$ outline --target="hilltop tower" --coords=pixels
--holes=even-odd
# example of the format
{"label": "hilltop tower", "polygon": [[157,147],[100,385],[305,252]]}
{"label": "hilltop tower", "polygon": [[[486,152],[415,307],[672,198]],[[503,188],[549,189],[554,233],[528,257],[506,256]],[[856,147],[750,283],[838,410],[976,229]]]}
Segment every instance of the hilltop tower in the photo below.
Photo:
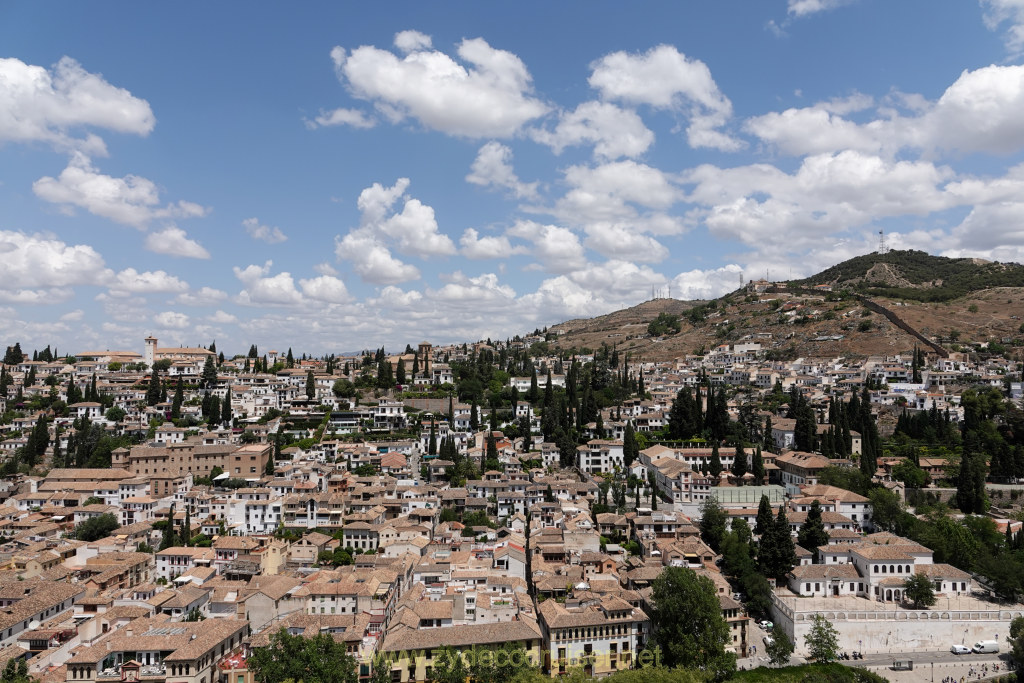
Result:
{"label": "hilltop tower", "polygon": [[156,360],[157,338],[150,336],[145,339],[144,361],[148,367],[152,368]]}
{"label": "hilltop tower", "polygon": [[418,346],[418,354],[420,361],[420,366],[421,372],[424,377],[430,377],[430,364],[432,353],[432,346],[428,341],[423,341]]}

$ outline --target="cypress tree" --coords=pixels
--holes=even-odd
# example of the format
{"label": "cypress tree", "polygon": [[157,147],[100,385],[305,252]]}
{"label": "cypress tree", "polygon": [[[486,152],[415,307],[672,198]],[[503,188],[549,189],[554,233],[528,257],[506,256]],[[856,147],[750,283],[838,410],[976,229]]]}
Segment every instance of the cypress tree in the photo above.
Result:
{"label": "cypress tree", "polygon": [[172,403],[171,416],[172,421],[181,418],[181,408],[183,401],[183,380],[179,376],[177,383]]}
{"label": "cypress tree", "polygon": [[754,483],[757,487],[763,485],[765,480],[765,471],[761,449],[759,445],[755,451],[753,458],[751,471],[754,477]]}
{"label": "cypress tree", "polygon": [[731,468],[731,472],[736,479],[741,479],[747,472],[747,459],[746,450],[741,442],[736,443],[734,459]]}
{"label": "cypress tree", "polygon": [[232,416],[231,390],[230,386],[224,397],[221,408],[220,420],[223,422],[226,427],[230,428],[231,426]]}
{"label": "cypress tree", "polygon": [[431,421],[430,432],[428,444],[428,455],[437,455],[436,427],[435,422],[432,416]]}
{"label": "cypress tree", "polygon": [[723,468],[719,454],[719,445],[717,441],[715,441],[712,447],[712,451],[709,468],[709,472],[716,481],[718,480]]}

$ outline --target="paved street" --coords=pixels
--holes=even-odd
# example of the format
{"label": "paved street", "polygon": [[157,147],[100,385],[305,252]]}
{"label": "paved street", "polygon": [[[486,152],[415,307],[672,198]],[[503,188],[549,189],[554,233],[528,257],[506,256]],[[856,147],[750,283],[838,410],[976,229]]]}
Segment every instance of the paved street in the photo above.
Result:
{"label": "paved street", "polygon": [[[989,666],[987,675],[980,677],[976,674],[968,680],[976,680],[991,678],[1007,673],[1008,655],[996,656],[971,655],[957,656],[947,652],[915,652],[903,654],[871,655],[862,660],[844,660],[840,662],[845,665],[865,668],[891,681],[902,683],[916,683],[940,681],[947,677],[954,677],[958,682],[962,676],[967,681],[972,666],[977,672],[984,665]],[[747,669],[768,665],[766,656],[759,652],[756,657],[751,657],[738,660],[737,666]],[[894,671],[891,666],[896,659],[914,661],[913,671]],[[805,663],[804,658],[795,656],[791,661],[792,665]],[[999,671],[995,670],[995,665],[999,665]]]}

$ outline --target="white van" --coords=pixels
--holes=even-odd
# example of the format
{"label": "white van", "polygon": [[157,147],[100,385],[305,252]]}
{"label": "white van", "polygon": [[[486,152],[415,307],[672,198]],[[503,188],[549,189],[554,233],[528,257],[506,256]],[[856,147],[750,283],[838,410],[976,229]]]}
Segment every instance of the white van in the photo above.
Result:
{"label": "white van", "polygon": [[980,641],[974,644],[972,648],[972,652],[977,653],[999,653],[999,646],[997,642],[993,640],[987,640],[985,641]]}

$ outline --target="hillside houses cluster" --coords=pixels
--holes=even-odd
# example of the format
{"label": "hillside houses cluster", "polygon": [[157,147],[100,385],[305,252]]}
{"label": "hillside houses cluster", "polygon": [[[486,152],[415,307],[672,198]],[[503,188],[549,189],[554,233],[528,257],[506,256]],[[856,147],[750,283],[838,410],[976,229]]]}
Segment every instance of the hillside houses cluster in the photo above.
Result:
{"label": "hillside houses cluster", "polygon": [[[730,650],[747,657],[750,619],[719,568],[720,558],[701,539],[694,511],[712,495],[722,501],[729,516],[754,524],[760,495],[786,508],[794,539],[813,502],[821,507],[829,545],[796,550],[800,563],[786,579],[794,596],[849,595],[884,602],[900,601],[902,581],[911,573],[926,573],[940,591],[970,593],[970,576],[933,561],[925,548],[874,532],[868,499],[818,482],[822,469],[853,463],[792,450],[794,423],[771,414],[775,452],[764,451],[765,485],[729,473],[734,457],[754,458],[754,448],[715,450],[708,444],[651,445],[628,464],[623,450],[627,424],[643,435],[665,426],[676,392],[701,381],[762,391],[795,388],[819,409],[833,392],[888,380],[869,392],[875,406],[897,403],[958,414],[957,377],[998,375],[1004,368],[941,360],[925,370],[920,385],[907,383],[910,357],[894,356],[849,365],[843,358],[766,361],[760,341],[749,340],[669,363],[637,363],[628,372],[643,377],[649,395],[603,409],[600,423],[589,423],[570,463],[557,444],[542,440],[540,412],[521,400],[513,415],[531,426],[530,440],[486,428],[490,409],[452,399],[402,399],[390,390],[362,403],[335,394],[335,383],[367,371],[362,357],[336,358],[332,374],[321,360],[299,360],[275,372],[245,372],[252,358],[225,359],[215,377],[200,385],[210,350],[162,348],[150,337],[143,352],[88,352],[75,363],[24,361],[5,368],[13,380],[0,402],[6,412],[45,394],[64,401],[72,384],[82,393],[94,387],[108,402],[77,401],[62,415],[46,413],[51,439],[66,453],[77,421],[85,418],[111,435],[132,437],[135,443],[112,450],[108,467],[52,467],[0,481],[0,612],[0,659],[26,658],[33,674],[49,681],[130,680],[252,683],[245,658],[281,627],[294,634],[330,633],[369,673],[383,652],[393,681],[426,680],[441,647],[464,649],[520,643],[533,661],[554,676],[579,666],[595,677],[632,666],[652,635],[652,585],[666,567],[687,567],[711,580],[730,631]],[[425,343],[385,361],[405,369],[410,387],[451,383],[451,363],[483,348],[437,348]],[[169,421],[171,402],[146,403],[145,367],[168,360],[167,376],[187,384],[180,427]],[[1,426],[0,460],[23,447],[40,414],[26,413]],[[107,514],[120,525],[104,538],[75,540],[75,527]],[[430,451],[444,438],[475,468],[474,478],[452,481],[459,464]],[[228,424],[205,425],[199,404],[205,394],[231,405]],[[635,481],[626,506],[607,505],[607,475]],[[535,378],[511,377],[509,385],[528,392]],[[286,433],[297,442],[280,450],[274,443]],[[712,476],[707,467],[716,455],[724,471]],[[487,469],[489,447],[496,451],[499,467]],[[565,373],[551,372],[552,386],[565,385]],[[540,358],[541,367],[555,369],[558,359]],[[730,400],[729,413],[738,419],[741,405]],[[109,404],[124,413],[108,420]]]}

